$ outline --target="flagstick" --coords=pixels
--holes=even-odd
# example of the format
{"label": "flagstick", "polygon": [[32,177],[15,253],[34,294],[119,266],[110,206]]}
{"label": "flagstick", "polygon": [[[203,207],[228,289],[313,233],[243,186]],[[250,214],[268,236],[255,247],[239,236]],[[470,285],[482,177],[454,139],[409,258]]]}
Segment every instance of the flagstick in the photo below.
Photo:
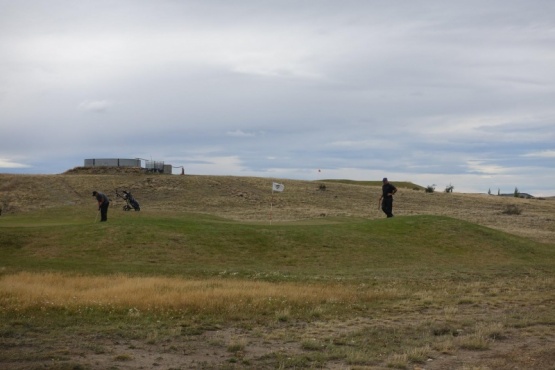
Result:
{"label": "flagstick", "polygon": [[273,202],[273,198],[274,192],[272,188],[271,204],[270,215],[270,226],[272,223],[272,218]]}

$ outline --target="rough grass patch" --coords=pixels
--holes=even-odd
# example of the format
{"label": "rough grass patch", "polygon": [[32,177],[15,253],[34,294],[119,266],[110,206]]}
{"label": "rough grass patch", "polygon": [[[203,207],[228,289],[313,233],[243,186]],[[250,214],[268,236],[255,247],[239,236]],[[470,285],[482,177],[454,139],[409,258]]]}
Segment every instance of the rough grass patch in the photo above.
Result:
{"label": "rough grass patch", "polygon": [[431,347],[428,345],[424,346],[410,349],[406,353],[410,362],[419,363],[424,363],[429,358],[432,351]]}
{"label": "rough grass patch", "polygon": [[133,360],[133,356],[132,356],[129,354],[121,354],[116,356],[115,355],[114,360],[117,361],[123,362],[125,361],[129,361]]}
{"label": "rough grass patch", "polygon": [[244,338],[235,338],[231,340],[231,341],[227,346],[227,351],[233,353],[244,351],[247,345],[247,340]]}
{"label": "rough grass patch", "polygon": [[520,215],[522,212],[521,208],[516,205],[512,204],[508,205],[506,205],[502,212],[503,214],[510,215]]}
{"label": "rough grass patch", "polygon": [[390,356],[386,362],[388,367],[390,368],[399,369],[408,369],[409,363],[409,358],[408,354],[404,353],[405,354],[394,354]]}
{"label": "rough grass patch", "polygon": [[311,338],[313,339],[306,339],[301,342],[301,348],[305,350],[312,351],[319,351],[324,349],[326,344],[319,340],[315,339]]}
{"label": "rough grass patch", "polygon": [[277,321],[282,322],[286,322],[290,320],[291,318],[291,312],[289,308],[284,308],[284,309],[276,311],[275,313],[275,317]]}
{"label": "rough grass patch", "polygon": [[247,315],[275,312],[275,316],[278,321],[288,321],[291,317],[293,309],[300,314],[319,316],[322,312],[321,304],[335,306],[341,303],[350,308],[353,304],[369,303],[382,294],[377,291],[359,291],[356,287],[334,284],[277,283],[235,279],[231,280],[213,279],[198,280],[167,277],[132,277],[123,275],[109,276],[79,276],[56,273],[22,273],[0,276],[0,293],[3,297],[4,309],[61,308],[78,311],[86,309],[104,309],[124,310],[129,318],[139,318],[146,312],[153,310],[186,310],[190,312],[218,314],[239,319]]}
{"label": "rough grass patch", "polygon": [[487,337],[482,331],[478,331],[478,332],[464,336],[458,337],[457,340],[457,344],[461,349],[480,351],[486,350],[490,348],[491,342],[492,340]]}

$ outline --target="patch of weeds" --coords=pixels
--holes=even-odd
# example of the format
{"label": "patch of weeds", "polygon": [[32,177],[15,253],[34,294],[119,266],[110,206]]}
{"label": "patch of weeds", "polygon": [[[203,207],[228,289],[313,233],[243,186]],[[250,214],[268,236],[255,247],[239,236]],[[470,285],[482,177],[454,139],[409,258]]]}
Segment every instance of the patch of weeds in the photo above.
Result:
{"label": "patch of weeds", "polygon": [[181,329],[179,333],[186,336],[189,335],[196,335],[194,336],[201,335],[208,331],[213,331],[221,329],[221,327],[217,325],[213,324],[206,323],[202,324],[183,324],[181,325]]}
{"label": "patch of weeds", "polygon": [[428,346],[414,348],[407,351],[408,360],[411,362],[416,363],[425,363],[426,361],[430,356],[431,350],[430,346],[426,345]]}
{"label": "patch of weeds", "polygon": [[463,298],[458,301],[459,306],[460,305],[471,305],[475,303],[473,299],[469,298]]}
{"label": "patch of weeds", "polygon": [[278,352],[274,352],[263,356],[260,358],[261,362],[268,367],[279,369],[283,369],[308,368],[311,366],[311,360],[306,356],[290,356],[290,355]]}
{"label": "patch of weeds", "polygon": [[313,318],[318,319],[322,317],[324,311],[320,306],[313,308],[310,312],[310,316]]}
{"label": "patch of weeds", "polygon": [[6,329],[0,329],[0,338],[15,338],[19,336],[19,335],[14,329],[8,328]]}
{"label": "patch of weeds", "polygon": [[337,346],[345,346],[349,345],[348,340],[345,335],[340,335],[340,336],[333,338],[333,339],[332,343]]}
{"label": "patch of weeds", "polygon": [[478,351],[485,350],[489,349],[491,343],[491,339],[487,338],[481,331],[477,331],[479,332],[473,334],[457,338],[457,343],[460,348],[468,350],[473,350]]}
{"label": "patch of weeds", "polygon": [[457,315],[459,311],[458,307],[454,306],[448,306],[443,309],[443,311],[445,316],[449,318]]}
{"label": "patch of weeds", "polygon": [[216,339],[215,338],[208,340],[208,344],[214,347],[224,347],[225,345],[225,343],[220,339]]}
{"label": "patch of weeds", "polygon": [[48,369],[53,370],[84,370],[88,368],[84,366],[80,364],[79,364],[64,362],[65,363],[61,363],[49,364]]}
{"label": "patch of weeds", "polygon": [[495,323],[485,326],[481,329],[484,335],[493,340],[501,340],[507,338],[507,336],[505,333],[505,329],[503,324],[501,323]]}
{"label": "patch of weeds", "polygon": [[523,212],[522,211],[517,205],[511,204],[506,206],[502,212],[503,214],[510,215],[519,215]]}
{"label": "patch of weeds", "polygon": [[282,322],[286,322],[290,320],[291,316],[290,310],[288,308],[278,311],[276,311],[275,316],[277,321]]}
{"label": "patch of weeds", "polygon": [[131,355],[127,354],[121,354],[114,357],[115,362],[116,361],[120,361],[122,362],[126,361],[130,361],[134,358]]}
{"label": "patch of weeds", "polygon": [[147,344],[154,344],[157,342],[159,335],[157,331],[153,331],[149,333],[148,332],[146,339]]}
{"label": "patch of weeds", "polygon": [[363,365],[371,363],[372,361],[371,355],[369,353],[355,349],[350,349],[352,350],[348,350],[345,354],[345,359],[347,364],[352,365]]}
{"label": "patch of weeds", "polygon": [[443,354],[454,354],[456,349],[452,338],[447,338],[449,339],[439,341],[434,343],[433,348],[437,351]]}
{"label": "patch of weeds", "polygon": [[93,353],[98,355],[107,353],[107,351],[105,347],[100,345],[94,344],[90,344],[85,348],[87,348],[93,352]]}
{"label": "patch of weeds", "polygon": [[234,353],[242,351],[246,348],[247,342],[245,339],[241,338],[233,341],[227,345],[227,351],[230,352]]}
{"label": "patch of weeds", "polygon": [[127,315],[130,317],[137,318],[141,316],[141,312],[136,308],[132,308],[128,310]]}
{"label": "patch of weeds", "polygon": [[408,369],[409,363],[408,355],[406,354],[393,354],[388,358],[387,363],[387,367],[397,369]]}
{"label": "patch of weeds", "polygon": [[325,344],[322,342],[315,339],[310,339],[306,340],[301,341],[301,348],[305,350],[313,351],[317,351],[321,350],[325,348]]}
{"label": "patch of weeds", "polygon": [[458,329],[449,324],[445,323],[439,323],[441,324],[436,324],[431,326],[431,331],[434,336],[458,336],[459,334]]}

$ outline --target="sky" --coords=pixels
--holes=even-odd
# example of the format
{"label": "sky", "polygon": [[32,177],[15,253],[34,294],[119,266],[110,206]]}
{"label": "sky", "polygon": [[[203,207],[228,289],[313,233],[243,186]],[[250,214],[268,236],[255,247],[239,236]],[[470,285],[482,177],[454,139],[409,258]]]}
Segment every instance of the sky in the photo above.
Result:
{"label": "sky", "polygon": [[83,165],[86,158],[138,158],[160,161],[175,166],[174,173],[205,175],[257,176],[272,179],[322,180],[333,179],[409,181],[441,190],[452,184],[455,192],[512,193],[516,190],[538,196],[555,196],[555,2],[551,0],[394,0],[388,1],[366,0],[118,0],[0,0],[0,173],[31,174],[56,174]]}

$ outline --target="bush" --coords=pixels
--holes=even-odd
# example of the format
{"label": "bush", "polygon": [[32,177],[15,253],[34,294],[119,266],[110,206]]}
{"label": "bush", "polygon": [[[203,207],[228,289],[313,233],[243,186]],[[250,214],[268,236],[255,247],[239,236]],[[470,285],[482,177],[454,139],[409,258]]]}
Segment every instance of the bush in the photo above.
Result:
{"label": "bush", "polygon": [[433,193],[435,190],[435,184],[431,185],[428,185],[425,190],[426,193]]}
{"label": "bush", "polygon": [[512,215],[520,215],[522,212],[522,210],[517,206],[513,204],[506,206],[504,211],[502,212],[503,214]]}

